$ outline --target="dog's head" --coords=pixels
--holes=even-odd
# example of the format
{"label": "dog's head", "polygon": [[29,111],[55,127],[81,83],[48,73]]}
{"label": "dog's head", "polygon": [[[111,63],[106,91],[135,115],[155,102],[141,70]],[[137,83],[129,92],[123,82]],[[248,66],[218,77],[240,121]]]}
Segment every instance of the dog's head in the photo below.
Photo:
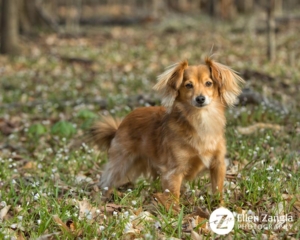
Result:
{"label": "dog's head", "polygon": [[218,100],[225,105],[230,106],[234,105],[236,98],[241,93],[240,83],[245,82],[241,77],[237,75],[235,71],[226,66],[207,58],[205,65],[189,66],[187,61],[180,62],[169,67],[165,72],[158,76],[158,82],[153,88],[162,94],[162,103],[167,109],[171,109],[175,100],[182,103],[191,105],[195,107],[200,108],[207,106],[212,102]]}

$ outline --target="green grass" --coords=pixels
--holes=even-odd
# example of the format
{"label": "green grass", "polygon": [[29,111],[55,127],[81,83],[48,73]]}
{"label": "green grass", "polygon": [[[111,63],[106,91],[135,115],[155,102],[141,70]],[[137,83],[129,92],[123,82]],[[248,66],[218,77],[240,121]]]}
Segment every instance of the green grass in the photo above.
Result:
{"label": "green grass", "polygon": [[[255,214],[264,213],[274,216],[281,213],[293,216],[293,227],[288,230],[254,232],[240,229],[237,223],[230,235],[236,239],[272,237],[296,239],[300,237],[299,207],[300,203],[300,155],[299,151],[300,141],[300,96],[295,88],[299,82],[299,63],[294,67],[289,66],[287,53],[283,44],[278,47],[279,57],[275,63],[268,62],[263,51],[265,47],[264,36],[257,35],[254,42],[247,31],[236,35],[230,31],[235,27],[225,23],[212,23],[206,18],[173,17],[170,21],[164,21],[155,26],[149,25],[123,28],[115,27],[105,27],[90,37],[74,40],[70,45],[68,39],[56,39],[52,46],[44,45],[47,36],[41,37],[27,46],[36,45],[42,51],[39,55],[30,54],[12,59],[1,57],[0,63],[5,69],[0,78],[0,211],[9,205],[9,210],[0,224],[0,239],[22,236],[27,239],[36,239],[41,236],[50,234],[50,239],[73,239],[77,237],[84,239],[119,239],[123,236],[150,239],[174,238],[191,239],[191,234],[185,230],[194,208],[198,206],[211,212],[218,206],[208,192],[210,180],[206,174],[187,184],[185,193],[181,197],[182,208],[179,214],[164,210],[153,198],[153,194],[161,191],[159,179],[149,182],[142,179],[133,186],[126,186],[115,192],[111,203],[117,205],[115,210],[103,207],[108,203],[102,202],[100,190],[97,186],[103,166],[107,159],[106,153],[95,150],[84,142],[84,133],[100,113],[123,117],[136,107],[159,103],[159,99],[152,90],[156,77],[168,65],[186,58],[193,64],[201,64],[213,45],[217,55],[215,59],[242,72],[248,68],[275,77],[273,82],[254,78],[247,79],[247,85],[267,96],[271,101],[275,100],[289,109],[288,113],[263,105],[256,106],[250,105],[236,107],[227,111],[227,122],[226,136],[231,175],[226,179],[225,194],[226,207],[235,212],[252,210]],[[241,134],[236,127],[246,127],[258,122],[281,125],[282,130],[260,129],[248,135]],[[76,57],[92,60],[92,64],[69,63],[59,57]],[[296,32],[289,31],[284,34],[278,34],[278,41],[282,43],[295,36]],[[202,232],[204,239],[210,239],[216,235],[209,232]],[[199,233],[202,225],[201,221],[194,226],[194,231]],[[55,216],[67,225],[66,229],[61,226]],[[288,83],[282,88],[282,81]],[[167,30],[172,28],[172,34]]]}

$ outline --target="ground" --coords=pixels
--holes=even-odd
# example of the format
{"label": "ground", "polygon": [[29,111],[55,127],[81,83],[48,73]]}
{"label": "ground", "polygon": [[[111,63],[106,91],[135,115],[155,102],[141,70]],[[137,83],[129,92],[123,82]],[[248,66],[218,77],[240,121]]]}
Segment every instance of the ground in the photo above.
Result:
{"label": "ground", "polygon": [[[82,27],[83,34],[74,38],[55,34],[43,33],[33,39],[22,38],[24,54],[16,58],[0,57],[0,220],[0,238],[35,239],[120,239],[170,239],[210,239],[217,236],[208,229],[208,216],[217,207],[209,193],[209,179],[206,175],[186,184],[181,200],[182,207],[179,214],[164,210],[153,196],[161,190],[159,180],[152,182],[142,179],[134,185],[128,185],[116,190],[110,202],[102,202],[98,184],[103,165],[107,160],[106,153],[98,150],[85,141],[84,135],[89,126],[103,114],[110,114],[122,118],[134,108],[140,106],[159,105],[159,98],[152,89],[158,75],[169,65],[187,58],[190,64],[202,64],[206,56],[213,54],[214,59],[235,69],[246,79],[244,94],[251,98],[227,111],[227,122],[226,133],[229,165],[225,185],[225,206],[240,218],[233,230],[226,238],[286,239],[300,239],[300,198],[299,194],[300,176],[300,101],[299,62],[294,61],[300,55],[295,28],[281,28],[277,34],[277,60],[271,64],[266,57],[266,35],[262,30],[252,26],[249,19],[243,18],[230,23],[212,21],[205,17],[171,17],[163,21],[141,25],[123,27],[113,26],[102,26],[91,28]],[[249,216],[259,217],[258,221],[247,221]]]}

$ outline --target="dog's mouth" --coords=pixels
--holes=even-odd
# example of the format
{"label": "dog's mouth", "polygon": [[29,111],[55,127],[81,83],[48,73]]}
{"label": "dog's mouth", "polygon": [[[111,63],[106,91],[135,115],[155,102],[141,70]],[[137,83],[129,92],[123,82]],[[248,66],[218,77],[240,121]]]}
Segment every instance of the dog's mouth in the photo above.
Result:
{"label": "dog's mouth", "polygon": [[200,103],[194,100],[193,99],[192,104],[193,106],[197,108],[203,108],[209,105],[210,101],[206,101],[202,103],[203,102]]}

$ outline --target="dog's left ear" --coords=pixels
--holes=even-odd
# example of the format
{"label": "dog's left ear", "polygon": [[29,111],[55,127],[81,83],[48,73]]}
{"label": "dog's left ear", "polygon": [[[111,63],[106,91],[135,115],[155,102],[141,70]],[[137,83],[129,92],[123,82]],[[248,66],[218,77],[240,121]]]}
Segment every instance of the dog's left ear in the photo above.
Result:
{"label": "dog's left ear", "polygon": [[226,103],[227,106],[232,106],[234,105],[236,101],[236,97],[241,93],[241,89],[240,85],[245,82],[244,81],[236,72],[227,66],[224,65],[214,61],[210,58],[206,58],[206,63],[210,69],[212,78],[213,82],[214,80],[218,85],[219,87],[222,100]]}
{"label": "dog's left ear", "polygon": [[185,59],[185,61],[180,62],[173,65],[169,66],[165,72],[158,76],[158,80],[157,84],[152,88],[162,94],[162,105],[166,107],[169,111],[172,106],[178,94],[178,91],[182,83],[184,70],[188,67],[188,63]]}

